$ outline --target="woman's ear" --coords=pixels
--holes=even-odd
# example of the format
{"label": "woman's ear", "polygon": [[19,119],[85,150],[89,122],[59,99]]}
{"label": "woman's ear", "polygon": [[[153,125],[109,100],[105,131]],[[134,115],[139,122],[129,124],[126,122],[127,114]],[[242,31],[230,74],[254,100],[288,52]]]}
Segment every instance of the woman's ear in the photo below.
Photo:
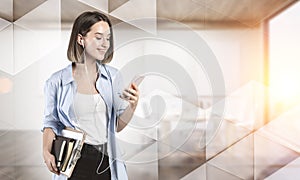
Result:
{"label": "woman's ear", "polygon": [[77,43],[83,47],[84,49],[84,40],[82,35],[80,34],[78,34],[77,39]]}

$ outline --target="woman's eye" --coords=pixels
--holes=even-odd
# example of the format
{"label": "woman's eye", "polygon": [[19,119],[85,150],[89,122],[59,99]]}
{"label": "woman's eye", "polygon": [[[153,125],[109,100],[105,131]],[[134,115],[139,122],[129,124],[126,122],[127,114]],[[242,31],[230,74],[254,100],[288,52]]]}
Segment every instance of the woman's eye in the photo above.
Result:
{"label": "woman's eye", "polygon": [[[96,40],[102,40],[104,38],[102,37],[96,37]],[[109,39],[111,38],[106,38],[107,41],[111,40]]]}

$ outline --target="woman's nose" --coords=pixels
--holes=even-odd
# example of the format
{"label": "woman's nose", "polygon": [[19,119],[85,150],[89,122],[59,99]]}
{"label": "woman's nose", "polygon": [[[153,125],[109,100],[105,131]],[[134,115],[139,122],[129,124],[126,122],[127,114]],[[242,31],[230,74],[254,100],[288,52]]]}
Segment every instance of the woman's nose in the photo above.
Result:
{"label": "woman's nose", "polygon": [[109,46],[109,42],[110,44],[109,39],[104,39],[102,43],[102,47],[108,48]]}

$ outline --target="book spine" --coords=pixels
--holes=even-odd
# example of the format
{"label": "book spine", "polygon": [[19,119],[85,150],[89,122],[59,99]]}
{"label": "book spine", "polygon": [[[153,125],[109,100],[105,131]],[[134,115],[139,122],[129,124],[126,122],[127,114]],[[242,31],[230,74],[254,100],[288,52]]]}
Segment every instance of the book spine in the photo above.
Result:
{"label": "book spine", "polygon": [[62,143],[60,150],[59,156],[58,159],[57,166],[58,168],[61,167],[62,156],[63,156],[64,151],[66,143],[65,139]]}
{"label": "book spine", "polygon": [[67,151],[64,162],[63,161],[62,171],[64,172],[66,170],[68,162],[69,162],[71,154],[73,149],[74,143],[74,141],[70,141],[68,144]]}

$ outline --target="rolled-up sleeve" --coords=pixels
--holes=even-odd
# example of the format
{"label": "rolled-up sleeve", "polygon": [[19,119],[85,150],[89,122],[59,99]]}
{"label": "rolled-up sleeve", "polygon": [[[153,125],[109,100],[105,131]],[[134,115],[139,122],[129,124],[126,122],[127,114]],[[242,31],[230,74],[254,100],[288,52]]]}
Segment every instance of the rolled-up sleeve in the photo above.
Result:
{"label": "rolled-up sleeve", "polygon": [[58,134],[59,134],[60,129],[63,129],[63,125],[59,120],[57,110],[57,85],[56,85],[52,82],[49,80],[47,80],[44,87],[45,105],[43,121],[43,127],[42,131],[46,128],[52,128],[55,133]]}
{"label": "rolled-up sleeve", "polygon": [[125,88],[123,79],[121,73],[118,71],[113,81],[113,85],[114,89],[113,88],[114,94],[114,108],[116,112],[116,116],[119,117],[125,110],[129,104],[127,101],[121,98],[120,97],[124,89]]}

